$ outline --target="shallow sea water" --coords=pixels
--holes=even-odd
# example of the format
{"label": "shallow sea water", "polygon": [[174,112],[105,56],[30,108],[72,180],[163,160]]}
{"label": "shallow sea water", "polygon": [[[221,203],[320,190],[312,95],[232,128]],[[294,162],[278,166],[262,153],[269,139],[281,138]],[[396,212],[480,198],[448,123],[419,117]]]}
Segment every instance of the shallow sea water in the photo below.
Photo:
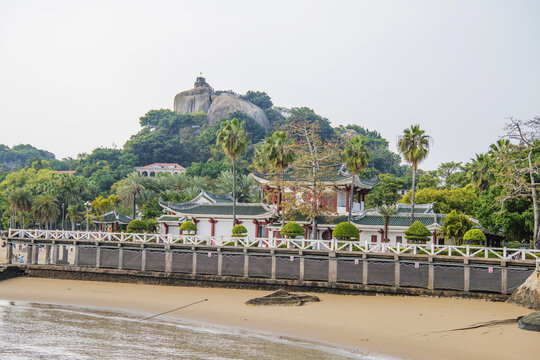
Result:
{"label": "shallow sea water", "polygon": [[144,317],[137,314],[111,312],[77,307],[6,301],[0,301],[0,359],[5,360],[36,359],[237,359],[307,359],[313,360],[326,359],[376,359],[376,358],[319,345],[289,340],[264,334],[250,333],[239,330],[196,323],[189,323],[171,318],[140,321]]}

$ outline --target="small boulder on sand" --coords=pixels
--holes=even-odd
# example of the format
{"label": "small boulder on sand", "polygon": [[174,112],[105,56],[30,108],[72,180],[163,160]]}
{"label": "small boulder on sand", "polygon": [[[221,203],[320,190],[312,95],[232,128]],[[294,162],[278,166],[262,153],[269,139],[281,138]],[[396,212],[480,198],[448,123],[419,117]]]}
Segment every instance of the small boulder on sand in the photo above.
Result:
{"label": "small boulder on sand", "polygon": [[519,328],[526,330],[536,331],[540,331],[540,311],[538,311],[523,317],[518,321]]}
{"label": "small boulder on sand", "polygon": [[316,296],[290,293],[281,289],[277,291],[265,296],[248,300],[245,304],[252,305],[282,305],[301,306],[307,302],[318,302],[321,300]]}

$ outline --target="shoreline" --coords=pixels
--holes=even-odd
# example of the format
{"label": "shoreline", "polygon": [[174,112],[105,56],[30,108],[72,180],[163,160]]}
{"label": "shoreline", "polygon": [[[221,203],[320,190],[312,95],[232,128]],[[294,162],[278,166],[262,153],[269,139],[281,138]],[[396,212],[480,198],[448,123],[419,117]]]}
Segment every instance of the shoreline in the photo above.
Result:
{"label": "shoreline", "polygon": [[277,337],[299,341],[304,341],[347,351],[354,349],[357,354],[410,359],[506,359],[518,356],[522,359],[535,359],[539,356],[533,344],[540,339],[540,333],[519,330],[516,324],[500,325],[462,331],[447,331],[489,321],[514,318],[529,314],[531,310],[510,304],[468,299],[390,296],[335,295],[317,293],[322,302],[307,304],[301,307],[244,305],[244,301],[265,295],[270,291],[215,288],[179,287],[36,278],[15,278],[0,282],[0,299],[7,300],[78,306],[142,314],[154,315],[207,298],[207,302],[201,303],[164,315],[161,319],[169,318],[220,326],[231,327],[242,331],[273,334]]}

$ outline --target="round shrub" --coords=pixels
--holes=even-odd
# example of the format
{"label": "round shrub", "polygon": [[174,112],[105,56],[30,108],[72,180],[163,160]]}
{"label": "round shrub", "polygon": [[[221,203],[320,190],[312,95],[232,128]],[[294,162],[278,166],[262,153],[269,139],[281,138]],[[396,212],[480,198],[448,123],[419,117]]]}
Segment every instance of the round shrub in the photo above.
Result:
{"label": "round shrub", "polygon": [[475,243],[482,242],[486,241],[486,237],[484,233],[479,229],[469,229],[464,235],[463,240],[468,242]]}
{"label": "round shrub", "polygon": [[232,232],[232,236],[235,237],[243,237],[247,236],[247,232],[248,232],[246,227],[242,225],[237,225],[233,227]]}
{"label": "round shrub", "polygon": [[347,222],[342,222],[337,225],[334,229],[332,235],[335,238],[337,238],[345,240],[351,240],[358,239],[359,237],[359,231],[357,227],[351,223]]}
{"label": "round shrub", "polygon": [[126,230],[130,233],[141,233],[147,230],[147,226],[145,222],[141,220],[132,220],[128,225]]}
{"label": "round shrub", "polygon": [[186,221],[181,225],[179,230],[183,233],[185,231],[189,232],[189,233],[198,231],[197,230],[197,227],[195,223],[191,221]]}
{"label": "round shrub", "polygon": [[418,221],[415,221],[405,232],[405,238],[410,241],[413,242],[426,242],[430,240],[431,232],[431,231],[427,229],[425,225],[424,225]]}
{"label": "round shrub", "polygon": [[295,222],[289,222],[283,226],[280,232],[282,236],[283,235],[288,236],[292,238],[296,238],[296,237],[304,235],[304,230],[302,226]]}

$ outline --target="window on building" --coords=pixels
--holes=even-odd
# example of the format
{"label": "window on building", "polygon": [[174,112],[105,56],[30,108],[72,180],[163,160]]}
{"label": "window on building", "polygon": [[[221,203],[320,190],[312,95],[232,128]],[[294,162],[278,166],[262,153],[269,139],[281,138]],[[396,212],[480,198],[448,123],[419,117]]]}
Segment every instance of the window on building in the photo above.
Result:
{"label": "window on building", "polygon": [[371,235],[371,242],[377,242],[377,235]]}
{"label": "window on building", "polygon": [[396,242],[398,243],[402,243],[402,236],[396,236]]}

